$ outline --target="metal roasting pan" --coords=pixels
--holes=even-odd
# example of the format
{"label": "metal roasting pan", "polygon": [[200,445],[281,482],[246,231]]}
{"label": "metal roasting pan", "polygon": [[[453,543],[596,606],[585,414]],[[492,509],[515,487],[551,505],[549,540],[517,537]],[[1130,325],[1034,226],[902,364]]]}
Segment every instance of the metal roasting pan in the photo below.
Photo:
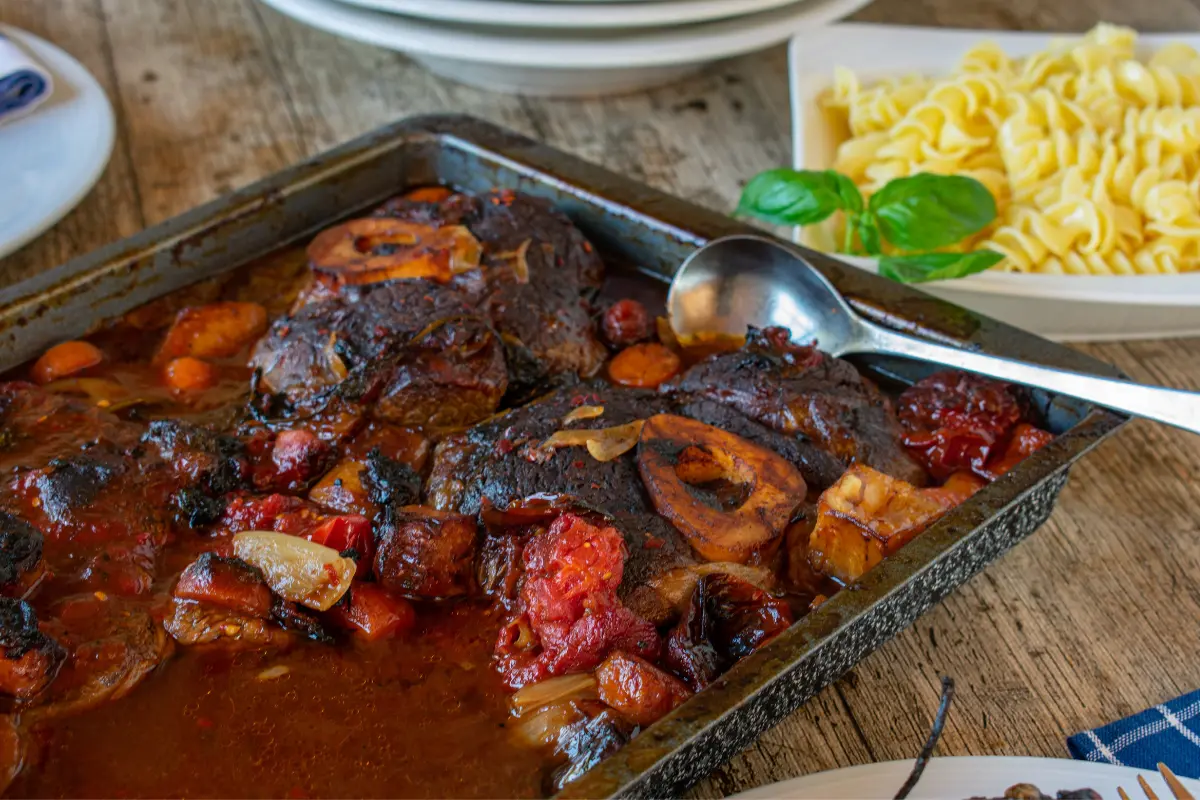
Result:
{"label": "metal roasting pan", "polygon": [[[84,334],[102,322],[163,294],[241,266],[280,247],[302,242],[320,228],[359,212],[407,188],[439,182],[477,193],[499,186],[546,197],[569,215],[612,264],[623,265],[623,282],[660,291],[687,253],[711,238],[753,229],[721,214],[693,205],[469,116],[422,116],[399,121],[196,209],[0,292],[0,369],[10,369],[58,341]],[[560,793],[560,797],[660,797],[678,794],[750,743],[759,734],[832,682],[1046,520],[1073,463],[1127,420],[1123,416],[1076,401],[1035,396],[1057,438],[837,595]],[[808,256],[864,314],[895,328],[1000,354],[1112,377],[1114,367],[813,252]],[[930,372],[929,366],[875,359],[859,365],[888,379],[911,382]]]}

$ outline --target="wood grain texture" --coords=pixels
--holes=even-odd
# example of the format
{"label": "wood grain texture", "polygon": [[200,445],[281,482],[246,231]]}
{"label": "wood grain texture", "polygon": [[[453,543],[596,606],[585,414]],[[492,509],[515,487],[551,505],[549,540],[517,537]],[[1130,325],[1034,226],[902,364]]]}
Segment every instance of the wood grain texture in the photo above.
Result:
{"label": "wood grain texture", "polygon": [[[656,91],[599,100],[554,101],[494,95],[435,78],[398,54],[348,42],[305,27],[249,0],[0,0],[0,19],[56,41],[84,61],[112,97],[120,120],[119,147],[98,189],[49,233],[0,264],[0,282],[10,282],[221,194],[400,116],[433,111],[468,111],[712,208],[729,210],[748,175],[790,161],[786,57],[782,48],[717,64],[695,78]],[[1065,737],[1200,686],[1200,583],[1200,521],[1200,438],[1137,422],[1077,466],[1055,514],[1047,526],[692,790],[695,797],[719,797],[765,783],[838,766],[912,757],[920,749],[937,703],[940,675],[955,676],[959,694],[939,750],[943,754],[1015,754],[1065,756]],[[1200,0],[1071,0],[880,0],[855,16],[864,21],[980,28],[1079,31],[1103,19],[1157,31],[1200,29]],[[1081,348],[1140,379],[1200,390],[1200,340],[1093,345]]]}

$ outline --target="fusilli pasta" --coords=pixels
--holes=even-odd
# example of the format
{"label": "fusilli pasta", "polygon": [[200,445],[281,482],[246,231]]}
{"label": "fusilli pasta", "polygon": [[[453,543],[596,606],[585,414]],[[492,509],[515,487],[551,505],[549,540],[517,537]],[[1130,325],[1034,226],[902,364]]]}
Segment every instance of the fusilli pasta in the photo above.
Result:
{"label": "fusilli pasta", "polygon": [[1055,41],[1046,50],[1025,58],[1011,58],[994,44],[982,43],[966,53],[952,75],[936,79],[912,77],[865,86],[852,71],[838,68],[824,105],[843,114],[851,136],[839,147],[833,167],[850,177],[868,195],[894,178],[925,172],[970,175],[985,184],[997,200],[997,222],[959,248],[988,247],[1007,256],[997,269],[1058,274],[1124,275],[1173,273],[1200,270],[1200,54],[1184,44],[1169,45],[1139,61],[1135,31],[1102,23],[1078,41]]}

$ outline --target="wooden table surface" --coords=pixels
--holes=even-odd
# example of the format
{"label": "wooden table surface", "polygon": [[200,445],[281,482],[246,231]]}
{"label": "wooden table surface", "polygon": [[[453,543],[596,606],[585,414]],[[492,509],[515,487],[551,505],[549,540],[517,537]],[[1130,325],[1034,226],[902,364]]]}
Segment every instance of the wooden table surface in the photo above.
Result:
{"label": "wooden table surface", "polygon": [[[760,170],[790,163],[786,54],[782,48],[718,64],[699,77],[657,91],[601,100],[555,101],[489,94],[437,79],[396,53],[343,41],[300,25],[251,0],[0,0],[0,20],[52,40],[81,60],[107,89],[119,118],[118,142],[106,174],[87,199],[53,230],[0,264],[0,282],[13,281],[141,229],[401,116],[436,111],[466,112],[498,122],[658,187],[719,210],[731,209],[743,180]],[[1049,524],[696,787],[695,797],[716,797],[770,782],[836,767],[913,757],[920,750],[937,702],[940,675],[954,676],[959,692],[939,753],[1066,756],[1065,737],[1200,687],[1200,479],[1200,438],[1136,422],[1077,466]],[[1200,0],[880,0],[855,17],[864,21],[971,27],[1080,31],[1103,19],[1153,31],[1200,30]],[[1141,380],[1200,390],[1200,340],[1084,345],[1083,349]]]}

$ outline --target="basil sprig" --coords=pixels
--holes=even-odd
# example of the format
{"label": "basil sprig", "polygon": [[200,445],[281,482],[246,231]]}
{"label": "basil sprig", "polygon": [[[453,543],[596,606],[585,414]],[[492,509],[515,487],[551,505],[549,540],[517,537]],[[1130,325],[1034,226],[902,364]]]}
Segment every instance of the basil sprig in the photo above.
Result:
{"label": "basil sprig", "polygon": [[[903,283],[960,278],[988,269],[1004,257],[988,249],[964,253],[930,252],[951,245],[983,229],[996,218],[995,200],[985,186],[973,178],[923,173],[891,180],[865,203],[855,184],[837,171],[774,169],[755,176],[744,189],[736,213],[780,225],[812,225],[841,210],[846,220],[842,252],[880,256],[879,273]],[[892,255],[882,255],[884,240],[896,253]]]}

